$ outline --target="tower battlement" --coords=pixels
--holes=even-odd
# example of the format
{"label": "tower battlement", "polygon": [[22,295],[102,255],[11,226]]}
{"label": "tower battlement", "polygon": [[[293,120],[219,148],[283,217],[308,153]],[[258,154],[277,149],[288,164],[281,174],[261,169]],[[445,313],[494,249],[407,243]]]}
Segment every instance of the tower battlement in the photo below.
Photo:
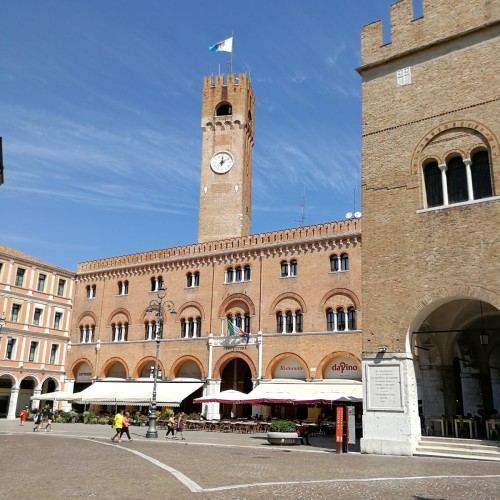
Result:
{"label": "tower battlement", "polygon": [[390,18],[391,30],[391,42],[384,44],[383,39],[383,25],[381,20],[365,26],[361,34],[361,66],[365,67],[374,65],[416,50],[421,50],[425,47],[456,36],[462,36],[467,33],[490,24],[500,24],[500,2],[488,0],[461,1],[453,0],[422,0],[423,16],[415,20],[412,0],[401,0],[391,6]]}

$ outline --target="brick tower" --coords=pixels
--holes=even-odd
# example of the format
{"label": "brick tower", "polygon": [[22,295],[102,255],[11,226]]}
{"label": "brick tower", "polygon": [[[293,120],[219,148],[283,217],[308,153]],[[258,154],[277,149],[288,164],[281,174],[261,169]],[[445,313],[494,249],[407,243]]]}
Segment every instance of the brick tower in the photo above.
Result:
{"label": "brick tower", "polygon": [[[486,0],[423,0],[423,17],[414,18],[412,0],[403,0],[391,5],[391,42],[384,44],[381,21],[365,26],[361,39],[362,114],[363,294],[363,374],[365,389],[362,452],[413,455],[421,433],[420,409],[424,417],[476,413],[478,408],[491,409],[500,387],[498,375],[490,375],[488,360],[500,355],[500,335],[493,335],[500,319],[499,254],[500,194],[500,58],[500,3]],[[484,345],[481,332],[489,329],[489,345]]]}
{"label": "brick tower", "polygon": [[252,149],[254,142],[254,121],[255,97],[247,74],[229,74],[205,77],[203,88],[202,117],[202,146],[198,242],[202,242],[249,235],[251,231],[251,190],[252,168]]}

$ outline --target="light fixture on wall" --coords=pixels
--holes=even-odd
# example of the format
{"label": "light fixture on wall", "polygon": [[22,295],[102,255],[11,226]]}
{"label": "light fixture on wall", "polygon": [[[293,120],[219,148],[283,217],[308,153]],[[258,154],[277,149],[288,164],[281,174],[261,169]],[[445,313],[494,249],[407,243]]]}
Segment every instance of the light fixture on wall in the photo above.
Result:
{"label": "light fixture on wall", "polygon": [[5,313],[4,311],[2,315],[0,318],[0,342],[2,338],[2,331],[4,328],[6,324],[6,320]]}
{"label": "light fixture on wall", "polygon": [[384,345],[379,345],[378,348],[378,352],[381,353],[385,353],[387,351],[387,347]]}
{"label": "light fixture on wall", "polygon": [[488,346],[489,340],[489,336],[488,332],[484,329],[484,322],[482,306],[482,302],[480,300],[479,305],[480,303],[481,324],[481,331],[479,337],[480,343],[483,347],[485,350]]}

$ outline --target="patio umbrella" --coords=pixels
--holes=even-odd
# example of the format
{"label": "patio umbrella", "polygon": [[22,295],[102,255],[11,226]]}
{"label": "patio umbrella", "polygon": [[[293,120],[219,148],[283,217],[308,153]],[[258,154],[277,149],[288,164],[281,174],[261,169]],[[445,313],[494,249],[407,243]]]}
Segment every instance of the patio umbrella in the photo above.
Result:
{"label": "patio umbrella", "polygon": [[323,392],[319,392],[311,396],[298,397],[294,401],[295,404],[330,404],[334,402],[350,402],[352,403],[361,401],[361,399],[351,396],[346,395],[345,393],[333,391],[327,391]]}
{"label": "patio umbrella", "polygon": [[247,394],[236,390],[226,390],[218,393],[204,396],[197,398],[192,401],[195,403],[213,403],[234,404],[245,403],[245,399],[247,398]]}
{"label": "patio umbrella", "polygon": [[250,393],[245,400],[244,403],[253,405],[257,405],[273,403],[278,403],[285,404],[294,402],[294,397],[291,393],[278,391],[271,391],[267,392],[261,392],[255,395],[254,396]]}

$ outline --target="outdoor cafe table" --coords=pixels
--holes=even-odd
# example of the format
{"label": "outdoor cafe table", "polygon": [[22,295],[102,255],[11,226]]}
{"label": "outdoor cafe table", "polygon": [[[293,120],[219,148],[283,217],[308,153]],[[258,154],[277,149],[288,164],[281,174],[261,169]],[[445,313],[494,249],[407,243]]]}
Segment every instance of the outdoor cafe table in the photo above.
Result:
{"label": "outdoor cafe table", "polygon": [[448,419],[444,417],[431,417],[430,419],[429,417],[429,422],[431,425],[432,430],[434,430],[434,423],[439,423],[441,428],[441,433],[440,435],[444,437],[448,436]]}
{"label": "outdoor cafe table", "polygon": [[460,434],[460,427],[465,427],[463,426],[468,425],[469,429],[469,438],[473,438],[477,437],[477,427],[475,419],[465,418],[454,418],[454,425],[455,437],[460,437],[459,432]]}
{"label": "outdoor cafe table", "polygon": [[500,419],[489,419],[487,420],[486,421],[486,428],[487,440],[490,440],[494,431],[495,434],[498,440],[500,437],[499,432],[500,434]]}

